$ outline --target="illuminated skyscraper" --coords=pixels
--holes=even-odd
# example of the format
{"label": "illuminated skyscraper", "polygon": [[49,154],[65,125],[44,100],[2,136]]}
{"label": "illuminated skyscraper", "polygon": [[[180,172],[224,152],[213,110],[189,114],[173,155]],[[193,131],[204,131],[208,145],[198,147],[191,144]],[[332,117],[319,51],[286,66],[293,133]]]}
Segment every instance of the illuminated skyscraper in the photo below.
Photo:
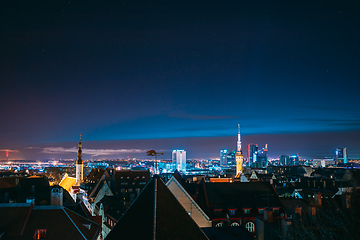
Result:
{"label": "illuminated skyscraper", "polygon": [[228,150],[226,149],[221,149],[220,152],[220,165],[227,165],[227,160]]}
{"label": "illuminated skyscraper", "polygon": [[267,166],[268,164],[268,144],[265,144],[265,148],[262,148],[264,149],[258,151],[257,156],[256,166],[259,167],[263,168]]}
{"label": "illuminated skyscraper", "polygon": [[281,155],[280,158],[280,165],[285,166],[291,165],[290,164],[290,157],[286,155]]}
{"label": "illuminated skyscraper", "polygon": [[250,166],[257,161],[258,145],[256,144],[251,144],[253,143],[249,144],[248,145],[248,156],[249,166]]}
{"label": "illuminated skyscraper", "polygon": [[241,174],[243,171],[243,156],[241,148],[241,141],[240,128],[240,124],[238,124],[238,132],[237,149],[235,158],[236,160],[236,178],[239,178]]}
{"label": "illuminated skyscraper", "polygon": [[186,171],[186,151],[184,150],[173,150],[172,153],[172,162],[177,166],[175,167],[178,171],[182,171],[184,174]]}
{"label": "illuminated skyscraper", "polygon": [[78,146],[78,157],[76,163],[76,181],[75,185],[78,186],[80,186],[80,184],[83,180],[83,166],[82,155],[82,151],[81,134],[80,136],[80,140]]}
{"label": "illuminated skyscraper", "polygon": [[347,163],[347,149],[345,148],[337,148],[335,151],[335,158],[336,164],[343,163]]}

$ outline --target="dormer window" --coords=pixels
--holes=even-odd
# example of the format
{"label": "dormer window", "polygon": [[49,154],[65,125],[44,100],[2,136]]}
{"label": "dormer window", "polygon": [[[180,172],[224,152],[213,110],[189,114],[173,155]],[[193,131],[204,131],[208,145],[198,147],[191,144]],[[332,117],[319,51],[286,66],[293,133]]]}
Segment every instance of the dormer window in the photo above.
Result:
{"label": "dormer window", "polygon": [[245,208],[243,209],[244,211],[245,216],[246,215],[250,214],[250,208]]}
{"label": "dormer window", "polygon": [[37,229],[34,234],[34,238],[32,238],[36,240],[45,239],[46,233],[46,229]]}
{"label": "dormer window", "polygon": [[258,211],[259,214],[263,214],[264,212],[264,208],[259,208]]}
{"label": "dormer window", "polygon": [[230,216],[235,215],[235,209],[229,209],[229,214],[232,215]]}

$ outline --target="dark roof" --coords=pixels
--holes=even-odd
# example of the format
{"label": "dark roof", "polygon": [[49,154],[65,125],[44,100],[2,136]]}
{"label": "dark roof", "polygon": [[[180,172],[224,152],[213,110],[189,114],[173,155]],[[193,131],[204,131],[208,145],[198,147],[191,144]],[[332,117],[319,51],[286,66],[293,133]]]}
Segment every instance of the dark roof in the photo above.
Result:
{"label": "dark roof", "polygon": [[16,186],[16,179],[18,178],[14,177],[1,177],[0,180],[0,189],[11,188]]}
{"label": "dark roof", "polygon": [[83,202],[84,201],[78,201],[76,204],[76,205],[73,210],[76,213],[86,218],[90,219],[92,216],[91,214],[86,207]]}
{"label": "dark roof", "polygon": [[38,204],[46,202],[48,204],[50,204],[50,186],[48,180],[45,178],[29,178],[20,177],[18,180],[17,188],[18,192],[19,202],[25,202],[27,197],[35,197],[35,203]]}
{"label": "dark roof", "polygon": [[[100,229],[99,225],[67,209],[60,206],[36,206],[32,208],[29,204],[1,204],[0,207],[0,230],[4,232],[1,240],[14,239],[33,239],[36,229],[46,229],[46,239],[58,240],[67,239],[92,239],[96,239],[99,233]],[[85,224],[90,225],[90,229],[83,225]]]}
{"label": "dark roof", "polygon": [[73,209],[71,208],[75,207],[76,203],[69,193],[66,189],[63,189],[63,205],[68,208]]}
{"label": "dark roof", "polygon": [[84,180],[84,182],[96,183],[96,182],[100,180],[101,176],[102,177],[105,172],[105,170],[103,169],[99,169],[93,168],[95,169],[92,169],[88,175]]}
{"label": "dark roof", "polygon": [[181,180],[182,178],[178,170],[176,169],[174,173],[173,172],[173,176],[180,184],[181,182]]}
{"label": "dark roof", "polygon": [[191,218],[159,177],[155,176],[146,186],[138,197],[128,209],[115,226],[106,238],[106,240],[119,239],[191,239],[207,239],[207,238],[197,225]]}
{"label": "dark roof", "polygon": [[102,202],[105,213],[105,214],[111,217],[116,220],[119,220],[123,214],[126,210],[127,209],[123,202],[118,202],[120,201],[113,196],[105,196],[96,204],[99,209]]}
{"label": "dark roof", "polygon": [[275,190],[268,182],[258,181],[260,182],[251,182],[215,183],[208,183],[202,182],[202,187],[199,187],[199,194],[196,200],[198,204],[210,218],[214,218],[214,209],[222,209],[237,208],[235,209],[249,208],[253,209],[256,216],[257,208],[272,207],[280,207],[282,206]]}
{"label": "dark roof", "polygon": [[239,240],[237,239],[246,240],[252,240],[254,239],[245,228],[241,227],[208,227],[206,228],[201,228],[201,229],[206,235],[209,239],[210,240]]}
{"label": "dark roof", "polygon": [[133,179],[134,180],[135,178],[144,176],[146,178],[144,178],[146,182],[150,180],[150,172],[147,170],[122,170],[118,171],[115,171],[115,180],[116,182],[120,181],[124,179],[128,179],[126,178],[129,177],[129,179]]}
{"label": "dark roof", "polygon": [[309,201],[305,200],[306,199],[289,198],[280,198],[280,200],[282,203],[285,209],[283,209],[287,212],[289,212],[293,211],[294,207],[301,206],[303,210],[307,210],[307,208],[309,205]]}

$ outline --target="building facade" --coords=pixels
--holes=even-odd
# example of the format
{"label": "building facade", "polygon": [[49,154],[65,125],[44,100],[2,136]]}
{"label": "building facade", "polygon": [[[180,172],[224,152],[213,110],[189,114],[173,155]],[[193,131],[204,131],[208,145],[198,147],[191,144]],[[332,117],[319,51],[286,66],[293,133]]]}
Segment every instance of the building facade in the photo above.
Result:
{"label": "building facade", "polygon": [[172,153],[172,161],[175,166],[175,169],[179,171],[180,172],[186,172],[186,151],[184,150],[173,150]]}
{"label": "building facade", "polygon": [[227,149],[221,149],[220,152],[220,165],[227,165],[227,161],[228,151]]}

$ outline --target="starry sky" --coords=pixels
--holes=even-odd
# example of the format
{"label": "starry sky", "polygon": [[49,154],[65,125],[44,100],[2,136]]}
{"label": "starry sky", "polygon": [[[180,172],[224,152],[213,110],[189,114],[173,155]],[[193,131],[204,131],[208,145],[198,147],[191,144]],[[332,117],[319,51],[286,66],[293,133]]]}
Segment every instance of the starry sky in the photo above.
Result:
{"label": "starry sky", "polygon": [[245,155],[247,143],[269,144],[269,156],[298,153],[305,158],[332,157],[336,147],[347,147],[349,158],[360,158],[360,18],[358,1],[287,1],[243,0],[225,1],[30,1],[7,0],[0,3],[0,159],[5,159],[5,152],[9,150],[9,159],[76,158],[76,144],[81,133],[86,157],[95,156],[99,158],[146,157],[145,149],[158,149],[165,152],[164,158],[170,158],[170,150],[177,148],[187,150],[189,158],[207,158],[218,157],[221,148],[232,149],[236,147],[237,123],[241,124],[242,141]]}

